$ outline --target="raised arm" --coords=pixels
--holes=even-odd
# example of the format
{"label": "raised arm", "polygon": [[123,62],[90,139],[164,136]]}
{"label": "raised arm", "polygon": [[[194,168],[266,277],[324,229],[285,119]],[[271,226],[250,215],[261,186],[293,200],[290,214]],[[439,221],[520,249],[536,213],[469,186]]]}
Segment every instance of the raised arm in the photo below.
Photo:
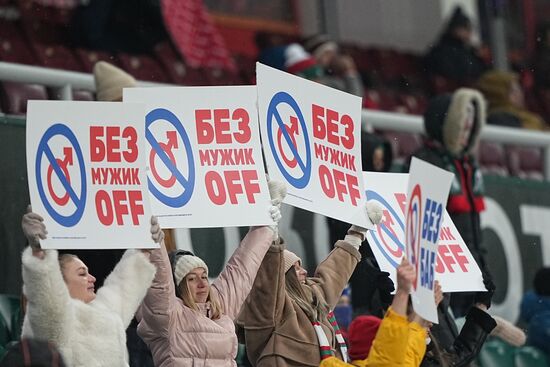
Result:
{"label": "raised arm", "polygon": [[106,279],[104,285],[98,290],[95,303],[102,304],[109,310],[115,312],[121,317],[125,328],[129,325],[154,278],[156,270],[155,266],[150,262],[148,256],[141,251],[137,250],[127,250],[112,272]]}
{"label": "raised arm", "polygon": [[213,282],[212,286],[218,293],[225,315],[234,320],[236,319],[244,302],[251,290],[261,264],[263,259],[273,240],[278,238],[278,232],[277,225],[281,218],[280,207],[282,201],[286,194],[286,186],[281,181],[268,181],[272,205],[269,210],[272,219],[275,224],[271,226],[252,227],[240,244],[217,279]]}

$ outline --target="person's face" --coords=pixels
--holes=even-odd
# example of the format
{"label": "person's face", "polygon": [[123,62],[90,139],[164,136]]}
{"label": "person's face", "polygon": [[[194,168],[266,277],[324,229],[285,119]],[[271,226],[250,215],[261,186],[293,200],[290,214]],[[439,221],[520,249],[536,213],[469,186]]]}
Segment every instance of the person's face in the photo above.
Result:
{"label": "person's face", "polygon": [[463,43],[470,44],[472,41],[473,32],[471,27],[458,27],[453,30],[453,33],[456,38],[460,39]]}
{"label": "person's face", "polygon": [[204,268],[201,267],[193,269],[189,274],[186,275],[185,280],[186,280],[190,295],[192,296],[195,303],[204,303],[207,301],[209,293],[209,284],[207,272]]}
{"label": "person's face", "polygon": [[327,68],[331,65],[337,54],[336,50],[329,49],[321,53],[317,58],[317,63],[323,67],[323,68]]}
{"label": "person's face", "polygon": [[383,147],[378,147],[374,150],[373,155],[373,167],[375,171],[383,171],[384,167],[384,151]]}
{"label": "person's face", "polygon": [[510,87],[509,97],[510,101],[513,105],[517,107],[522,108],[524,107],[524,96],[523,91],[521,87],[517,81],[513,81]]}
{"label": "person's face", "polygon": [[296,261],[294,264],[294,266],[296,273],[298,279],[300,283],[305,283],[306,281],[307,275],[307,271],[301,266],[300,261]]}
{"label": "person's face", "polygon": [[96,278],[89,274],[87,266],[78,258],[74,258],[63,266],[62,273],[70,295],[72,298],[80,300],[85,303],[88,303],[94,300],[96,296],[94,282],[95,284]]}

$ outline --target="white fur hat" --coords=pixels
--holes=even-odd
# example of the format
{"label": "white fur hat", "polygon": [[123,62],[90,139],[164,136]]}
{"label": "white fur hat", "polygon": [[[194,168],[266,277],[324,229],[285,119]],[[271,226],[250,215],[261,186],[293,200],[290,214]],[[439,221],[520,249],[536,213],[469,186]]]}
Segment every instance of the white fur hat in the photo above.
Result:
{"label": "white fur hat", "polygon": [[94,74],[97,98],[98,101],[117,101],[122,100],[123,92],[123,88],[130,87],[135,87],[137,84],[135,79],[129,74],[113,65],[103,61],[99,61],[94,66]]}
{"label": "white fur hat", "polygon": [[176,281],[176,288],[189,272],[196,268],[204,268],[208,275],[208,268],[205,262],[200,258],[196,256],[190,255],[184,255],[178,257],[175,267],[174,272],[174,277]]}
{"label": "white fur hat", "polygon": [[296,261],[299,261],[301,265],[301,259],[294,253],[290,251],[285,249],[284,252],[284,273],[285,273],[294,265]]}

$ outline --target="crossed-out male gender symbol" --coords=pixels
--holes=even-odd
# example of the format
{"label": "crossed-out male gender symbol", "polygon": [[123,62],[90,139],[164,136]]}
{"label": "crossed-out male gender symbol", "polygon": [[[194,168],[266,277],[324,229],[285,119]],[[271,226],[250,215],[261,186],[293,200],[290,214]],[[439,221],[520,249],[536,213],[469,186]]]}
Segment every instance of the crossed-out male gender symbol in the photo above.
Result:
{"label": "crossed-out male gender symbol", "polygon": [[[374,191],[370,190],[366,190],[365,193],[369,201],[373,200],[379,203],[382,207],[384,212],[384,216],[381,222],[376,227],[376,232],[371,232],[371,234],[375,244],[383,255],[391,265],[397,268],[399,264],[397,260],[401,259],[405,250],[405,246],[399,239],[395,231],[396,230],[404,231],[404,224],[396,211],[381,195]],[[395,221],[397,222],[397,226],[393,225]]]}
{"label": "crossed-out male gender symbol", "polygon": [[[269,104],[267,112],[267,128],[269,145],[278,168],[289,184],[297,188],[303,188],[307,186],[311,177],[312,161],[309,136],[305,120],[297,102],[287,92],[278,92],[272,98]],[[290,116],[290,127],[284,123],[278,107],[283,104],[288,105],[293,111],[296,116]],[[299,154],[298,150],[297,137],[301,137],[303,140],[305,159]],[[287,156],[283,149],[283,138],[291,153],[291,157]],[[291,173],[289,169],[295,169],[298,165],[299,169],[298,175]],[[277,139],[277,146],[275,145],[274,136],[274,131],[276,131]],[[272,123],[275,119],[276,126]]]}
{"label": "crossed-out male gender symbol", "polygon": [[[81,219],[85,209],[86,201],[87,186],[85,164],[81,148],[75,135],[66,125],[58,123],[53,125],[46,130],[39,143],[36,155],[35,168],[35,174],[38,192],[44,206],[49,215],[59,224],[66,227],[71,227],[77,224]],[[66,138],[71,146],[63,148],[64,159],[56,158],[48,144],[51,139],[57,136],[62,136]],[[74,165],[73,152],[76,156],[79,167],[80,180],[71,180],[68,166]],[[47,185],[49,196],[46,194],[41,173],[42,161],[44,155],[49,163],[46,175]],[[49,197],[51,198],[57,207],[67,207],[71,201],[75,207],[73,212],[69,214],[62,214],[49,202]],[[55,191],[52,182],[54,172],[66,193],[60,196]],[[78,196],[72,185],[76,182],[80,182],[80,191]]]}
{"label": "crossed-out male gender symbol", "polygon": [[419,273],[419,260],[420,242],[421,226],[422,198],[421,187],[417,183],[413,189],[409,200],[408,211],[406,219],[406,243],[410,243],[411,254],[409,259],[416,269],[416,275],[415,280],[413,283],[413,288],[416,289],[416,279]]}
{"label": "crossed-out male gender symbol", "polygon": [[[174,208],[178,208],[187,204],[191,198],[193,193],[195,181],[195,166],[191,143],[187,134],[182,124],[175,114],[168,110],[162,108],[158,108],[153,110],[146,115],[146,121],[145,130],[146,138],[151,147],[149,158],[150,169],[155,182],[148,178],[148,187],[150,192],[160,201],[164,204]],[[178,148],[178,135],[183,143],[187,158],[188,176],[187,179],[177,166],[173,149]],[[175,131],[166,131],[166,143],[158,141],[151,131],[151,125],[160,120],[164,120],[171,124],[175,129]],[[170,172],[170,177],[164,179],[159,173],[155,161],[156,155]],[[173,196],[166,195],[162,190],[174,187],[177,183],[182,187],[183,191],[179,195]],[[162,188],[158,188],[155,183],[158,183]]]}

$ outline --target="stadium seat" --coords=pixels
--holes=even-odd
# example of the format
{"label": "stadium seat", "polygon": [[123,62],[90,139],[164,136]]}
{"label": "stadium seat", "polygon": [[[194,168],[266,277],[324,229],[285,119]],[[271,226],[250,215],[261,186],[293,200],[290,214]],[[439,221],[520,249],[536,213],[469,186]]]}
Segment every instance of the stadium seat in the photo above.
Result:
{"label": "stadium seat", "polygon": [[541,149],[532,147],[507,147],[508,159],[508,166],[511,175],[526,179],[530,179],[539,181],[543,181],[544,179],[543,158]]}
{"label": "stadium seat", "polygon": [[[20,301],[19,297],[14,295],[0,294],[0,345],[5,346],[8,342],[19,339],[21,332],[21,322]],[[5,336],[2,330],[2,323],[3,323],[7,332],[7,336],[8,340],[4,341]]]}
{"label": "stadium seat", "polygon": [[8,82],[2,82],[0,86],[0,99],[2,107],[2,111],[7,114],[19,115],[23,115],[26,113],[28,100],[48,100],[46,89],[43,85],[29,84],[24,84]]}
{"label": "stadium seat", "polygon": [[486,342],[482,348],[478,356],[478,364],[483,367],[515,367],[515,347],[509,345],[502,341],[495,339]]}
{"label": "stadium seat", "polygon": [[122,68],[137,79],[151,81],[161,83],[167,83],[169,80],[165,72],[157,61],[152,57],[145,55],[131,55],[123,53],[117,55]]}
{"label": "stadium seat", "polygon": [[255,68],[256,59],[252,57],[245,55],[235,55],[236,64],[239,69],[240,77],[244,83],[252,85],[256,83],[256,79]]}
{"label": "stadium seat", "polygon": [[162,42],[156,45],[154,50],[157,58],[164,68],[173,83],[180,84],[184,85],[186,80],[186,73],[187,69],[184,63],[173,48],[171,44],[167,41],[168,42]]}
{"label": "stadium seat", "polygon": [[550,366],[550,361],[545,353],[534,347],[528,346],[523,346],[525,347],[518,348],[515,355],[515,367],[546,367]]}
{"label": "stadium seat", "polygon": [[73,100],[78,101],[93,101],[95,100],[94,95],[92,92],[85,90],[73,90],[72,96]]}
{"label": "stadium seat", "polygon": [[204,72],[209,85],[239,85],[243,84],[243,83],[238,74],[223,69],[217,68],[205,68]]}
{"label": "stadium seat", "polygon": [[76,56],[79,61],[82,65],[84,72],[89,73],[93,72],[93,69],[96,62],[101,61],[105,61],[116,65],[115,57],[106,52],[100,51],[83,49],[79,48],[74,50]]}
{"label": "stadium seat", "polygon": [[478,159],[481,171],[486,174],[492,174],[502,176],[508,176],[508,171],[505,154],[503,146],[492,142],[482,141],[479,146],[478,155]]}
{"label": "stadium seat", "polygon": [[0,60],[6,62],[29,64],[36,64],[36,59],[33,53],[29,47],[25,39],[21,36],[21,32],[16,22],[8,21],[2,21],[0,24],[0,33],[2,36],[0,39]]}
{"label": "stadium seat", "polygon": [[405,163],[405,160],[419,149],[422,145],[422,138],[417,134],[408,133],[404,132],[394,132],[393,131],[384,133],[385,138],[389,141],[392,147],[394,158],[394,164],[399,165]]}
{"label": "stadium seat", "polygon": [[31,45],[34,51],[40,65],[44,67],[75,71],[83,71],[83,67],[69,48],[59,45],[49,45],[32,42]]}

